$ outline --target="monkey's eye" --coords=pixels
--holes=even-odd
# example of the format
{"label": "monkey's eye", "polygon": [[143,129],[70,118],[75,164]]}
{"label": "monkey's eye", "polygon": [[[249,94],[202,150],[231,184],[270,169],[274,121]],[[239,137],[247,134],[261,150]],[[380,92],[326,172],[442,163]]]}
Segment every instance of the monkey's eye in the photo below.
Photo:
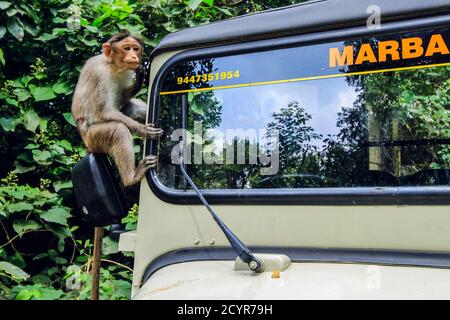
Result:
{"label": "monkey's eye", "polygon": [[135,47],[137,48],[134,48],[134,51],[137,52],[139,51],[139,48]]}
{"label": "monkey's eye", "polygon": [[125,47],[124,50],[126,51],[130,51],[131,48],[129,47]]}

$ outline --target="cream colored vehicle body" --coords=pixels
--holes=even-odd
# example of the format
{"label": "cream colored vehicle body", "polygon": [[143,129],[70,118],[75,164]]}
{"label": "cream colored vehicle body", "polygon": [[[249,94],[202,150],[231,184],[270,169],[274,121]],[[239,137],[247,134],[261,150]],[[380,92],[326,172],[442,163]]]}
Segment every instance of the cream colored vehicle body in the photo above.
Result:
{"label": "cream colored vehicle body", "polygon": [[[259,248],[310,248],[344,250],[348,249],[367,252],[369,258],[364,261],[350,258],[344,261],[333,258],[297,260],[292,262],[289,267],[274,278],[272,272],[256,274],[246,271],[235,271],[233,260],[200,261],[190,260],[178,263],[169,263],[159,268],[144,282],[146,269],[162,256],[185,249],[200,248],[209,249],[229,247],[227,239],[203,206],[195,204],[173,204],[162,200],[149,188],[148,180],[141,183],[139,217],[137,231],[121,235],[119,250],[132,251],[135,255],[132,295],[134,299],[351,299],[397,299],[450,298],[450,268],[445,268],[446,254],[450,253],[450,205],[444,205],[266,205],[219,205],[212,205],[218,214],[236,235],[257,254]],[[388,253],[392,252],[434,254],[430,259],[436,261],[442,256],[442,263],[426,262],[414,266],[414,257],[402,263],[389,258],[370,260],[370,252]],[[157,54],[151,62],[150,85],[154,83],[157,73],[168,59],[186,49],[178,49]]]}
{"label": "cream colored vehicle body", "polygon": [[[176,206],[165,203],[153,195],[147,184],[141,183],[141,204],[137,232],[124,243],[121,237],[121,249],[132,250],[135,254],[133,285],[133,296],[137,299],[323,299],[365,298],[369,299],[450,298],[450,269],[426,268],[403,266],[385,266],[373,264],[294,263],[275,280],[270,273],[253,274],[248,271],[234,271],[234,261],[192,262],[171,265],[156,271],[145,284],[141,282],[146,268],[155,259],[162,255],[181,248],[229,246],[228,241],[202,205]],[[311,206],[299,208],[294,206],[253,206],[244,208],[237,206],[214,206],[228,226],[249,246],[292,247],[301,243],[302,247],[380,249],[409,251],[450,252],[450,221],[449,208],[445,206],[429,207],[419,206],[345,207]]]}

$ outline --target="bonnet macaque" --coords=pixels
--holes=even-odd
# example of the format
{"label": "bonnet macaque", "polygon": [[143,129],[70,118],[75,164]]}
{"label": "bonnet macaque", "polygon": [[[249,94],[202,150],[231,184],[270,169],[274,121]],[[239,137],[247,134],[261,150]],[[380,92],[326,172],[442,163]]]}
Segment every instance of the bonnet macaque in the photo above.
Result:
{"label": "bonnet macaque", "polygon": [[133,98],[140,88],[143,81],[142,53],[143,49],[143,43],[141,39],[126,32],[115,35],[102,45],[103,53],[89,59],[82,68],[73,98],[72,107],[72,113],[81,137],[89,153],[105,153],[112,157],[117,167],[124,186],[130,186],[139,182],[144,176],[148,169],[156,166],[157,160],[155,156],[146,156],[136,167],[133,147],[132,132],[143,138],[156,139],[162,135],[163,131],[152,124],[145,124],[146,110],[146,103]]}

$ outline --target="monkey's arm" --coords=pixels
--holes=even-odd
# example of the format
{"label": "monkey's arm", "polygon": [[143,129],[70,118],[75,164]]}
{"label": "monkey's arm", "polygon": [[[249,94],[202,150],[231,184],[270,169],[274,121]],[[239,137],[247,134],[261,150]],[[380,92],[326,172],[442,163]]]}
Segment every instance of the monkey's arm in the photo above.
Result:
{"label": "monkey's arm", "polygon": [[147,104],[142,101],[138,99],[131,99],[121,108],[121,112],[125,114],[127,116],[141,123],[145,123],[147,112]]}
{"label": "monkey's arm", "polygon": [[130,130],[132,132],[144,138],[154,139],[159,137],[163,134],[163,130],[159,129],[160,128],[155,128],[153,124],[141,124],[136,121],[125,115],[121,112],[116,110],[112,110],[104,115],[101,120],[105,122],[111,121],[115,121],[124,123]]}

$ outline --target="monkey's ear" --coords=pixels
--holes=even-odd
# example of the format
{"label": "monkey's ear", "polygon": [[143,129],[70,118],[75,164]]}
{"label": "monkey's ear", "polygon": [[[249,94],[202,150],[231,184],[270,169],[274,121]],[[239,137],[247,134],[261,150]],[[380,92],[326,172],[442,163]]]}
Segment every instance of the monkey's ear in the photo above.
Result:
{"label": "monkey's ear", "polygon": [[112,48],[111,44],[107,43],[104,43],[102,46],[103,54],[104,54],[106,58],[111,58],[112,54]]}

